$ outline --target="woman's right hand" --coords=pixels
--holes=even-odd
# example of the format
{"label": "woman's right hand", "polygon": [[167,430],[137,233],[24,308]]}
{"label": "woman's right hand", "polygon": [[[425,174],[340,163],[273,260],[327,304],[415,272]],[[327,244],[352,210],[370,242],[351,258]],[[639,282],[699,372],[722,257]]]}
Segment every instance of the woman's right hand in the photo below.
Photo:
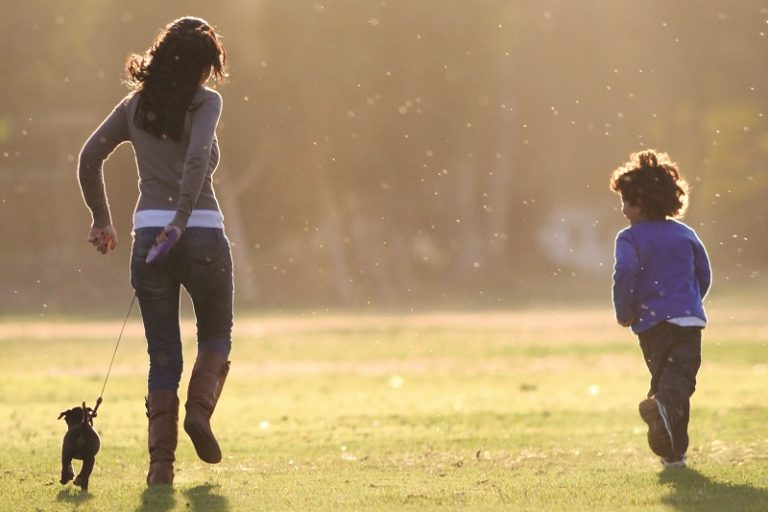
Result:
{"label": "woman's right hand", "polygon": [[182,234],[182,230],[177,226],[170,224],[160,231],[160,232],[157,236],[155,241],[155,245],[161,245],[166,240],[169,235],[171,231],[175,231],[175,240],[174,244],[176,243]]}
{"label": "woman's right hand", "polygon": [[96,227],[92,227],[88,237],[88,241],[95,246],[97,250],[103,254],[105,254],[110,250],[114,250],[118,244],[116,229],[111,224],[100,228]]}

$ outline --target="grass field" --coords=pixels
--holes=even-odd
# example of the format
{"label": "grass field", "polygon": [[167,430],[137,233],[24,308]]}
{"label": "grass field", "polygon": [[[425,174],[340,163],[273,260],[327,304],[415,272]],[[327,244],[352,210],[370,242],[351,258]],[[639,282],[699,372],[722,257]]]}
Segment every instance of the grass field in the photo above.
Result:
{"label": "grass field", "polygon": [[[387,316],[275,315],[238,318],[230,377],[213,422],[226,455],[221,465],[209,466],[197,460],[187,436],[180,435],[175,489],[146,489],[145,347],[138,314],[132,317],[119,350],[96,425],[103,440],[88,494],[58,483],[60,442],[66,428],[57,413],[84,400],[93,404],[99,393],[121,321],[98,321],[7,319],[0,321],[0,427],[2,433],[0,511],[207,511],[296,510],[563,510],[768,511],[768,318],[763,310],[740,307],[710,307],[711,325],[704,333],[704,360],[693,402],[688,470],[663,470],[648,449],[636,405],[646,392],[648,379],[635,337],[611,323],[611,310],[490,312]],[[194,357],[194,324],[185,322],[187,368]]]}

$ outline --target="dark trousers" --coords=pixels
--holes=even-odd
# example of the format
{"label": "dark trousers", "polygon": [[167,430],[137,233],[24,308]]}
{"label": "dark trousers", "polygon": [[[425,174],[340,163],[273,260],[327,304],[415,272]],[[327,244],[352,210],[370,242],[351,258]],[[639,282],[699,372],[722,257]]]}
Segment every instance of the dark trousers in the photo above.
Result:
{"label": "dark trousers", "polygon": [[150,364],[148,383],[148,390],[168,389],[175,392],[178,388],[183,367],[179,312],[180,290],[182,285],[192,299],[197,323],[198,352],[206,350],[216,352],[227,358],[231,347],[231,332],[233,320],[233,270],[229,242],[220,228],[187,228],[169,254],[160,262],[148,264],[144,261],[161,228],[142,228],[135,231],[131,262],[131,283],[136,292],[140,307],[147,339]]}
{"label": "dark trousers", "polygon": [[654,397],[665,405],[672,427],[675,455],[680,456],[686,452],[689,442],[687,431],[690,413],[690,397],[695,392],[696,376],[701,364],[701,327],[683,327],[663,321],[650,329],[639,334],[640,345],[646,363],[651,374],[651,379],[648,397]]}

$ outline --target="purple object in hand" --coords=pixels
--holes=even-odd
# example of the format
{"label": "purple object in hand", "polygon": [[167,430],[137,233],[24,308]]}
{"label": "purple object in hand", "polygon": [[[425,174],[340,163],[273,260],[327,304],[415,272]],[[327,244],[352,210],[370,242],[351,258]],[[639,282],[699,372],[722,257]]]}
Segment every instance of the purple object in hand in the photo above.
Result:
{"label": "purple object in hand", "polygon": [[151,264],[157,262],[166,256],[178,239],[178,235],[176,229],[170,229],[165,231],[166,239],[160,244],[155,243],[150,250],[147,256],[146,261],[147,264]]}

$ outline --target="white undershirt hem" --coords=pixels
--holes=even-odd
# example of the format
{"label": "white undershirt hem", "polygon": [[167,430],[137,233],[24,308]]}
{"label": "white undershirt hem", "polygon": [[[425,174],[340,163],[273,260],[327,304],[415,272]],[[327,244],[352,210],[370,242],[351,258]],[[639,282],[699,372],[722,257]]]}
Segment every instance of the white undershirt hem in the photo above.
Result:
{"label": "white undershirt hem", "polygon": [[688,316],[686,317],[681,317],[669,319],[668,318],[667,322],[683,327],[706,327],[706,321],[698,317],[694,316]]}
{"label": "white undershirt hem", "polygon": [[[134,230],[143,228],[154,227],[165,227],[175,218],[176,210],[140,210],[134,212],[133,221]],[[213,228],[224,229],[222,212],[216,210],[193,210],[188,220],[187,227],[194,227]]]}

